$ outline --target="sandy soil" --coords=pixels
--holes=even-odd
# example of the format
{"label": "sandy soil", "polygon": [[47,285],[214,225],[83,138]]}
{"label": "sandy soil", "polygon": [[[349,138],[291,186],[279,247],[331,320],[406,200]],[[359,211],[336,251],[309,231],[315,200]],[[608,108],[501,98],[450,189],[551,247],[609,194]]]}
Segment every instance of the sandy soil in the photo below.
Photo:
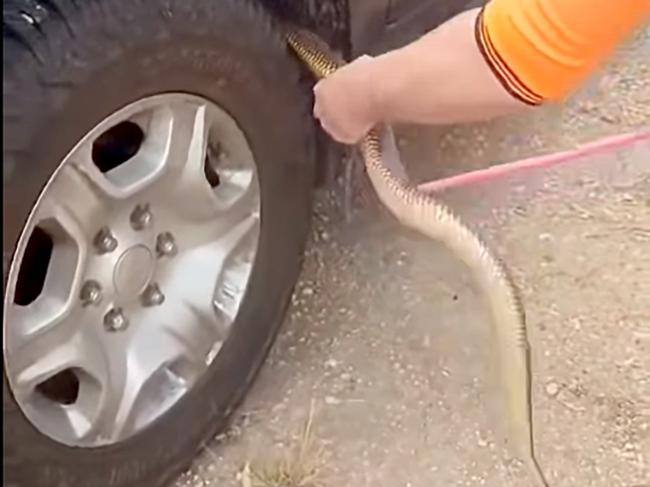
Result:
{"label": "sandy soil", "polygon": [[[240,486],[237,473],[246,461],[266,461],[279,455],[293,443],[313,400],[317,409],[314,431],[326,450],[324,486],[472,486],[513,487],[529,485],[524,472],[510,456],[503,440],[504,424],[493,385],[491,344],[485,308],[469,274],[445,249],[398,227],[386,212],[370,204],[360,208],[349,222],[340,215],[338,188],[319,193],[312,236],[303,273],[285,327],[263,371],[229,431],[209,445],[191,470],[177,482],[178,487]],[[569,166],[515,176],[485,186],[457,189],[441,195],[505,257],[524,295],[533,350],[535,421],[539,456],[553,487],[650,487],[650,144],[646,142],[620,153],[583,160]],[[505,121],[450,128],[405,127],[400,130],[402,154],[414,179],[423,180],[541,153],[559,150],[606,135],[648,128],[650,119],[650,29],[642,30],[607,68],[564,106],[554,106]]]}

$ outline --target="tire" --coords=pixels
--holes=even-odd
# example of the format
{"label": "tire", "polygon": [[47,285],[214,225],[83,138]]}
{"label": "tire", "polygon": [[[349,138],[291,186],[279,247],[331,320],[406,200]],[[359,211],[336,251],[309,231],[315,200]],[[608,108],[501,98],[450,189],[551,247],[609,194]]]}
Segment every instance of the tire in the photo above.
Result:
{"label": "tire", "polygon": [[247,292],[232,331],[219,354],[198,383],[159,419],[133,436],[110,446],[75,448],[56,442],[36,429],[24,415],[9,388],[6,366],[3,370],[4,485],[8,487],[158,487],[167,485],[191,462],[198,449],[226,426],[228,419],[243,398],[265,358],[282,323],[299,272],[310,221],[315,166],[314,125],[311,120],[309,94],[299,87],[300,70],[268,15],[256,5],[243,0],[49,0],[24,2],[7,0],[3,5],[4,76],[3,105],[3,276],[6,291],[11,258],[25,222],[40,193],[55,169],[83,134],[119,108],[147,96],[174,91],[200,95],[218,104],[237,120],[252,148],[260,181],[262,220],[258,249]]}

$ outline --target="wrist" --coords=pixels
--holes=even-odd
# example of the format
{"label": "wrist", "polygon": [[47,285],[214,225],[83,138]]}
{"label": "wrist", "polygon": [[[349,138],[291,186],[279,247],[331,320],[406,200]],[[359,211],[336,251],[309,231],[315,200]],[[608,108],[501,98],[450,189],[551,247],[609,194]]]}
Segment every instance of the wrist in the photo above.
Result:
{"label": "wrist", "polygon": [[380,57],[374,57],[369,59],[367,72],[364,89],[367,94],[368,106],[368,115],[374,123],[381,123],[386,122],[387,114],[385,80],[386,80],[383,68],[383,59]]}

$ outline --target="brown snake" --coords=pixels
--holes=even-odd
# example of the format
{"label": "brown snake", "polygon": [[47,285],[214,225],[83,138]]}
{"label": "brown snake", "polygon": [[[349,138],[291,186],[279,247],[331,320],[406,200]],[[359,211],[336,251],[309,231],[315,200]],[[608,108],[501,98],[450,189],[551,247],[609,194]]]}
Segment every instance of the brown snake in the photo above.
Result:
{"label": "brown snake", "polygon": [[[500,365],[502,385],[505,390],[507,412],[513,441],[516,452],[528,467],[532,479],[537,487],[549,487],[535,457],[532,423],[530,356],[524,310],[516,288],[505,266],[493,256],[485,244],[450,211],[446,206],[410,184],[396,147],[392,129],[386,125],[379,125],[370,130],[359,144],[371,182],[380,200],[402,224],[435,240],[443,241],[472,271],[487,299],[493,319]],[[310,32],[292,29],[287,36],[287,41],[296,54],[307,66],[316,78],[324,78],[345,64],[344,60],[331,51],[323,41]]]}

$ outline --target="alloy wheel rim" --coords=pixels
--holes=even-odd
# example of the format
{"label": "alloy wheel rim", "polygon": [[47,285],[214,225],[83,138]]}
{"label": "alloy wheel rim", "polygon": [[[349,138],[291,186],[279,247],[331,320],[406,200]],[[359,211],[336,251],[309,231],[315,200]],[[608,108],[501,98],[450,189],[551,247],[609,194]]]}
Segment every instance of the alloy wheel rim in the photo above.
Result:
{"label": "alloy wheel rim", "polygon": [[145,98],[120,109],[90,130],[66,156],[43,190],[26,223],[11,265],[4,300],[4,357],[7,377],[13,394],[24,414],[39,431],[66,445],[91,447],[116,443],[141,431],[177,403],[207,370],[230,333],[247,288],[257,250],[260,228],[260,192],[255,160],[245,136],[232,117],[214,103],[198,96],[172,93]]}

